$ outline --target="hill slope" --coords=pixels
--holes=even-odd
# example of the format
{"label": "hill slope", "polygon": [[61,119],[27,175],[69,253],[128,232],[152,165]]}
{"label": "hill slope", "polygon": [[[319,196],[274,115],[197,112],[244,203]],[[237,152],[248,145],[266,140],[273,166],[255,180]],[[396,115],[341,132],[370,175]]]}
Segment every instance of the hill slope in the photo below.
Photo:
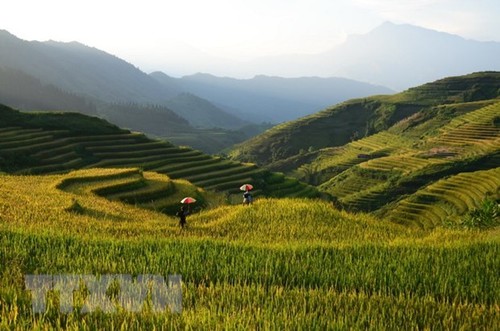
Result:
{"label": "hill slope", "polygon": [[0,33],[0,65],[4,67],[23,71],[44,83],[53,85],[70,92],[108,102],[124,102],[159,103],[170,96],[174,96],[176,92],[167,90],[133,65],[103,51],[83,45],[76,42],[68,43],[52,42],[28,42],[15,37],[3,29]]}
{"label": "hill slope", "polygon": [[[398,222],[431,228],[444,222],[454,222],[472,210],[482,208],[484,199],[500,199],[500,182],[485,180],[484,177],[497,177],[500,163],[500,73],[488,72],[444,79],[415,88],[393,96],[382,96],[350,101],[312,116],[276,127],[242,145],[232,154],[243,160],[260,160],[269,169],[283,171],[318,187],[320,191],[331,194],[338,207],[360,211],[370,211]],[[365,137],[359,140],[359,132],[364,132]]]}
{"label": "hill slope", "polygon": [[[161,73],[147,74],[123,60],[105,52],[76,42],[66,43],[52,41],[44,42],[31,42],[19,39],[3,29],[0,33],[0,67],[21,71],[47,85],[52,85],[62,90],[87,98],[107,103],[125,103],[170,105],[167,101],[181,93],[190,93],[207,100],[224,111],[212,114],[214,106],[202,107],[201,111],[221,128],[234,128],[225,126],[223,121],[217,122],[220,117],[228,116],[227,121],[234,121],[234,116],[258,123],[265,121],[279,122],[314,112],[326,106],[352,97],[369,95],[379,93],[390,93],[389,89],[347,79],[333,78],[324,79],[316,78],[285,79],[274,77],[259,77],[249,80],[240,80],[203,75],[195,75],[176,79]],[[189,100],[173,111],[180,113],[193,101]],[[180,99],[176,99],[172,106],[179,105]],[[271,110],[275,115],[263,116]],[[224,113],[229,111],[233,116]]]}
{"label": "hill slope", "polygon": [[274,174],[259,168],[252,164],[245,164],[207,155],[193,149],[176,147],[169,143],[152,140],[141,134],[124,130],[99,119],[77,114],[21,113],[4,106],[0,106],[0,170],[12,172],[38,174],[54,173],[83,168],[106,167],[138,168],[168,175],[172,179],[187,179],[194,184],[205,189],[230,193],[237,193],[241,185],[248,182],[254,184],[260,194],[275,196],[317,196],[317,190],[292,178],[287,178],[281,174]]}
{"label": "hill slope", "polygon": [[[236,129],[245,126],[246,122],[217,108],[209,102],[198,97],[176,97],[182,90],[175,85],[161,84],[132,65],[106,52],[77,43],[41,42],[29,42],[18,38],[5,31],[0,31],[0,103],[26,111],[54,110],[78,112],[102,117],[117,125],[167,138],[172,131],[176,133],[182,132],[183,136],[175,136],[184,146],[192,142],[192,137],[199,137],[202,142],[205,138],[216,143],[212,146],[201,144],[191,145],[196,148],[203,148],[206,152],[214,153],[244,139],[235,139],[239,134],[220,130],[215,133],[197,130],[194,126],[200,126],[200,122],[207,121],[210,128]],[[179,121],[172,115],[172,111],[188,121],[190,125],[179,125]],[[159,133],[158,125],[165,127],[165,132]],[[153,106],[157,111],[152,111]]]}
{"label": "hill slope", "polygon": [[193,94],[189,93],[181,93],[165,102],[167,106],[181,116],[187,119],[192,126],[199,128],[214,128],[239,129],[250,123],[217,107],[208,101]]}
{"label": "hill slope", "polygon": [[311,150],[315,150],[326,147],[341,146],[349,142],[387,129],[396,123],[414,114],[434,106],[442,104],[465,102],[497,98],[500,94],[500,72],[489,72],[444,79],[405,91],[391,96],[378,96],[351,100],[306,117],[279,125],[235,147],[230,155],[236,159],[266,165]]}
{"label": "hill slope", "polygon": [[6,104],[19,109],[46,111],[67,111],[68,109],[92,116],[97,115],[97,106],[86,98],[66,92],[52,85],[43,84],[37,79],[19,70],[0,67],[0,103]]}

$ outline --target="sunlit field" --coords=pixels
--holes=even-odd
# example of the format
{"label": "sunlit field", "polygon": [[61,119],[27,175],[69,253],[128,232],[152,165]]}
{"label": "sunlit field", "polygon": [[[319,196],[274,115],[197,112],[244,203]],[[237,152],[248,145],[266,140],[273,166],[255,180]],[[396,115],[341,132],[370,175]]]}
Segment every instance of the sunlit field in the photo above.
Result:
{"label": "sunlit field", "polygon": [[[199,192],[207,201],[187,218],[188,227],[181,231],[174,213],[165,214],[98,196],[85,186],[62,190],[64,178],[109,174],[119,170],[81,170],[68,175],[34,176],[0,176],[0,329],[120,329],[124,330],[173,329],[342,329],[371,329],[494,330],[500,328],[500,231],[498,227],[484,230],[439,227],[429,230],[401,225],[364,214],[352,214],[337,210],[323,200],[258,198],[251,206],[221,204],[227,198],[213,193]],[[141,312],[118,311],[113,313],[75,311],[66,314],[59,311],[55,295],[44,313],[32,313],[30,292],[25,289],[24,278],[28,274],[127,274],[182,275],[183,311],[178,314],[166,310],[162,313],[154,312],[145,305]],[[167,178],[153,178],[167,182]]]}

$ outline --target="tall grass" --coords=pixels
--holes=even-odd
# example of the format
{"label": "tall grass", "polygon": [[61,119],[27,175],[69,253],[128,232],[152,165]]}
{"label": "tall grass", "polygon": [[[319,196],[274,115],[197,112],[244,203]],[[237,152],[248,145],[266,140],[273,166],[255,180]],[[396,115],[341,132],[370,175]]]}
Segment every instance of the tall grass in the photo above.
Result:
{"label": "tall grass", "polygon": [[[1,259],[7,262],[2,268],[2,305],[7,307],[6,315],[17,309],[22,314],[21,321],[28,324],[42,322],[30,315],[28,294],[22,287],[24,274],[65,274],[69,273],[90,274],[182,274],[184,282],[184,312],[179,316],[172,316],[167,312],[161,316],[149,317],[147,313],[104,316],[106,322],[100,321],[99,315],[71,316],[73,326],[88,320],[95,326],[100,324],[109,326],[126,317],[128,326],[138,323],[143,328],[149,323],[161,327],[165,323],[180,322],[192,325],[223,327],[248,325],[291,326],[318,328],[345,322],[345,326],[389,328],[404,322],[404,328],[425,328],[443,326],[475,325],[482,328],[498,323],[498,299],[500,295],[498,275],[500,249],[498,243],[486,243],[444,248],[414,247],[385,247],[373,245],[340,248],[324,247],[295,247],[269,248],[191,239],[138,242],[125,242],[113,240],[82,240],[75,238],[1,232]],[[67,316],[60,313],[54,308],[43,325],[55,325],[66,322]]]}
{"label": "tall grass", "polygon": [[[252,206],[230,205],[216,206],[188,216],[188,227],[181,231],[175,218],[98,197],[89,193],[79,194],[59,190],[56,184],[73,175],[2,177],[0,189],[0,329],[88,329],[122,329],[126,330],[167,329],[433,329],[495,330],[500,324],[499,304],[500,294],[500,233],[498,227],[482,231],[439,228],[429,230],[411,229],[362,214],[339,212],[326,202],[300,199],[257,199]],[[150,312],[147,307],[136,313],[121,311],[109,314],[97,312],[85,314],[78,311],[63,315],[57,308],[57,295],[43,314],[32,314],[30,294],[24,287],[25,274],[155,274],[160,275],[181,274],[183,279],[183,311],[179,314]],[[75,198],[86,212],[82,214],[66,211]],[[86,170],[85,176],[97,176],[97,170]],[[113,170],[105,170],[109,177]]]}

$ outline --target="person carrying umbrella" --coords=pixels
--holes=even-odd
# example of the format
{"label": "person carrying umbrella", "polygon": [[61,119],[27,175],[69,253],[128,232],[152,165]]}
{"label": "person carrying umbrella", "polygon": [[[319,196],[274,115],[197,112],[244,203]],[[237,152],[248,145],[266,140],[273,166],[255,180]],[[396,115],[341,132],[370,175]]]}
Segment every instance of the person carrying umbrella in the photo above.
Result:
{"label": "person carrying umbrella", "polygon": [[240,187],[240,190],[245,191],[243,195],[243,203],[244,205],[248,205],[252,203],[252,196],[249,191],[254,188],[253,187],[251,184],[245,184]]}
{"label": "person carrying umbrella", "polygon": [[182,229],[183,229],[187,222],[186,221],[186,216],[187,216],[189,212],[188,211],[187,205],[182,205],[179,210],[176,214],[179,218],[179,224],[181,228]]}
{"label": "person carrying umbrella", "polygon": [[182,206],[181,204],[180,210],[175,214],[179,217],[179,224],[181,228],[182,230],[187,223],[186,218],[189,213],[189,204],[196,202],[195,198],[187,197],[183,199],[181,201]]}

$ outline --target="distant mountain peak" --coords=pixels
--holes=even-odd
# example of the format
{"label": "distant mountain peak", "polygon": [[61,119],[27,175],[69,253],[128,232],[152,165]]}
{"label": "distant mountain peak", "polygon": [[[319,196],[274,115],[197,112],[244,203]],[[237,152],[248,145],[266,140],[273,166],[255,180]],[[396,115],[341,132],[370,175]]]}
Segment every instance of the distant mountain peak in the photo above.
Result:
{"label": "distant mountain peak", "polygon": [[500,70],[500,43],[469,40],[457,35],[409,24],[398,24],[391,22],[385,22],[366,34],[349,36],[346,41],[323,55],[317,62],[324,61],[325,65],[322,71],[329,72],[335,75],[386,86],[396,90],[402,90],[444,77],[463,75],[476,71]]}
{"label": "distant mountain peak", "polygon": [[77,41],[73,41],[67,42],[59,41],[51,39],[42,43],[46,43],[44,44],[62,45],[75,46],[85,48],[92,48],[90,47]]}
{"label": "distant mountain peak", "polygon": [[182,78],[186,78],[203,79],[210,79],[217,78],[215,75],[207,73],[197,72],[197,73],[190,75],[185,76]]}
{"label": "distant mountain peak", "polygon": [[168,78],[174,78],[165,73],[161,71],[154,71],[149,74],[152,76]]}
{"label": "distant mountain peak", "polygon": [[376,34],[391,34],[395,36],[407,37],[411,35],[432,35],[436,36],[439,35],[443,37],[451,37],[460,39],[464,40],[464,38],[460,36],[454,34],[433,29],[420,26],[414,25],[407,23],[395,23],[390,21],[386,21],[366,34],[365,36],[372,36]]}
{"label": "distant mountain peak", "polygon": [[0,29],[0,36],[5,37],[10,37],[18,39],[15,35],[11,34],[10,32],[6,30]]}

